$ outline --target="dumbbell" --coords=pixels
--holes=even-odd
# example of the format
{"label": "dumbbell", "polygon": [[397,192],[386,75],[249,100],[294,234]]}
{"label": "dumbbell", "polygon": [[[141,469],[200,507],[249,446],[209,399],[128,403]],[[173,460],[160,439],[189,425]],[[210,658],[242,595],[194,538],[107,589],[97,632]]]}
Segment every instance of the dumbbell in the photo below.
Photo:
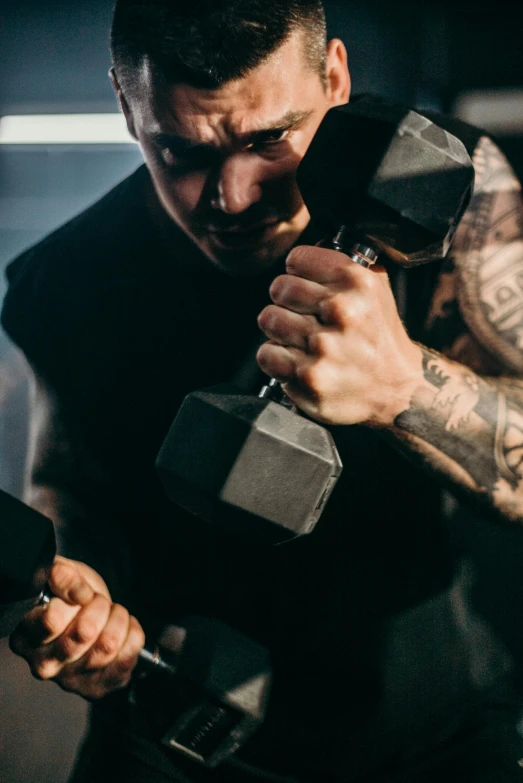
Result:
{"label": "dumbbell", "polygon": [[[336,248],[364,267],[373,265],[382,251],[395,262],[407,267],[445,257],[471,195],[475,172],[463,142],[415,111],[371,100],[363,100],[328,111],[297,171],[297,182],[312,219]],[[184,400],[158,454],[156,466],[166,494],[172,501],[207,521],[275,544],[312,531],[343,468],[330,432],[288,407],[276,381],[271,380],[258,396],[245,395],[227,384],[190,393]]]}
{"label": "dumbbell", "polygon": [[[132,700],[151,722],[158,738],[164,745],[212,769],[230,757],[262,723],[267,709],[271,678],[269,655],[265,648],[215,619],[187,618],[181,626],[169,626],[164,632],[156,649],[151,651],[144,648],[140,654],[140,664],[130,692]],[[55,556],[55,535],[52,521],[4,492],[0,491],[0,637],[8,636],[31,608],[49,599],[47,578]]]}

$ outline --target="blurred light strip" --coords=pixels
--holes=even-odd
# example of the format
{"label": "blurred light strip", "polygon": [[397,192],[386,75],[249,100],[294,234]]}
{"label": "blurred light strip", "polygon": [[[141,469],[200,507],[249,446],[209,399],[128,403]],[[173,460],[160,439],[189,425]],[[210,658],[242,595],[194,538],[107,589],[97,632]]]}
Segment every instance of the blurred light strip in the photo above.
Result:
{"label": "blurred light strip", "polygon": [[5,116],[0,118],[0,144],[19,145],[50,145],[59,144],[63,145],[76,144],[126,144],[135,143],[127,130],[124,116],[119,113],[87,114],[20,115]]}
{"label": "blurred light strip", "polygon": [[523,134],[523,88],[479,90],[464,92],[457,96],[454,103],[453,112],[456,116],[464,121],[493,133],[501,135],[512,135]]}

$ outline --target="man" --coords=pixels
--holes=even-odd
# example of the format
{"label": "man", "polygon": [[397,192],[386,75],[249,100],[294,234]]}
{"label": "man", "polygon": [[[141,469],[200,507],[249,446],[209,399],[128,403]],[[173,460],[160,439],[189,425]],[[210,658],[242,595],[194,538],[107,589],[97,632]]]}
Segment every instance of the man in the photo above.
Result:
{"label": "man", "polygon": [[[13,635],[12,648],[28,660],[35,674],[96,701],[90,733],[74,781],[238,780],[351,781],[523,781],[521,742],[514,730],[514,713],[502,690],[506,663],[466,606],[461,569],[441,516],[441,486],[447,486],[494,516],[518,525],[523,519],[520,455],[523,444],[523,386],[515,377],[522,368],[520,280],[523,270],[520,188],[502,154],[488,137],[462,127],[477,170],[475,194],[446,263],[402,274],[393,267],[366,269],[321,246],[294,181],[296,168],[326,111],[349,100],[350,84],[345,48],[339,39],[326,44],[323,12],[317,0],[201,2],[118,0],[113,21],[111,78],[131,132],[142,148],[146,164],[93,207],[15,261],[8,270],[10,285],[3,312],[4,327],[26,354],[37,378],[32,456],[33,504],[53,518],[60,532],[61,552],[50,578],[56,596],[47,607],[34,609]],[[270,549],[212,528],[164,499],[153,467],[156,453],[184,395],[195,388],[242,377],[258,335],[256,319],[269,340],[256,353],[262,371],[277,378],[300,409],[333,429],[345,471],[313,535]],[[126,689],[146,632],[152,640],[165,624],[189,615],[216,617],[268,646],[274,661],[274,685],[266,723],[229,764],[208,772],[160,748],[139,711],[129,710]],[[512,299],[513,308],[491,306]],[[251,391],[262,384],[253,372]]]}

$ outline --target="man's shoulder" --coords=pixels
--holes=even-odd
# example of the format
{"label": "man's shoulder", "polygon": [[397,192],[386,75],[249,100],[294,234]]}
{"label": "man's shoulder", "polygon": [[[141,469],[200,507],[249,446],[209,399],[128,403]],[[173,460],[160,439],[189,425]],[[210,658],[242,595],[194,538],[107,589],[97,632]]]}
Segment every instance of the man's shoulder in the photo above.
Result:
{"label": "man's shoulder", "polygon": [[146,169],[140,167],[91,206],[14,259],[6,269],[8,287],[1,313],[1,323],[8,335],[28,354],[35,354],[41,333],[60,335],[68,332],[68,320],[79,302],[93,300],[89,293],[100,289],[132,252],[136,253],[141,245],[140,234],[147,222],[144,216]]}
{"label": "man's shoulder", "polygon": [[107,261],[116,253],[121,254],[136,244],[138,224],[136,214],[144,200],[145,167],[141,166],[92,205],[16,257],[7,267],[6,274],[10,290],[26,283],[33,290],[40,280],[44,281],[48,290],[55,281],[62,286],[67,282],[72,285],[76,278],[80,284],[85,275],[100,272],[107,268]]}

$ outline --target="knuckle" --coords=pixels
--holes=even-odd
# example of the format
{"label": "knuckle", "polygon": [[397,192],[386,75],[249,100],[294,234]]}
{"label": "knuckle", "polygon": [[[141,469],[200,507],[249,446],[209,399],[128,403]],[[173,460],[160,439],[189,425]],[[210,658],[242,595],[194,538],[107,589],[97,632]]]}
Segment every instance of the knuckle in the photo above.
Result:
{"label": "knuckle", "polygon": [[60,664],[54,659],[47,658],[33,663],[31,670],[33,677],[42,681],[46,681],[56,677],[60,670]]}
{"label": "knuckle", "polygon": [[357,264],[353,264],[353,275],[356,283],[359,288],[364,291],[373,291],[375,288],[379,277],[364,267]]}
{"label": "knuckle", "polygon": [[71,632],[71,637],[73,642],[78,645],[82,645],[87,644],[97,638],[99,633],[99,625],[95,618],[89,615],[79,617],[77,624]]}
{"label": "knuckle", "polygon": [[62,661],[66,661],[74,656],[80,643],[73,632],[69,634],[64,634],[55,641],[54,646],[56,657]]}
{"label": "knuckle", "polygon": [[358,266],[337,252],[336,257],[330,258],[330,266],[331,272],[336,278],[339,283],[344,283],[349,287],[354,284],[354,267]]}
{"label": "knuckle", "polygon": [[78,615],[73,631],[74,637],[78,644],[88,644],[93,642],[104,628],[110,613],[111,606],[111,602],[104,596],[97,594],[89,605],[85,607]]}
{"label": "knuckle", "polygon": [[260,328],[269,330],[274,327],[274,325],[276,318],[276,309],[274,305],[270,305],[264,308],[258,317],[258,324]]}
{"label": "knuckle", "polygon": [[330,350],[330,342],[331,344],[330,336],[324,332],[318,332],[310,335],[308,339],[308,344],[309,352],[319,357],[323,357],[329,354]]}
{"label": "knuckle", "polygon": [[73,588],[78,578],[78,575],[74,567],[67,563],[58,560],[53,566],[50,573],[50,581],[55,591],[68,592]]}
{"label": "knuckle", "polygon": [[291,273],[295,272],[299,266],[301,262],[308,260],[311,256],[311,252],[317,255],[318,251],[318,248],[313,248],[307,245],[298,245],[290,251],[286,259],[286,270]]}
{"label": "knuckle", "polygon": [[115,633],[107,631],[103,631],[98,638],[93,650],[105,657],[110,657],[116,655],[120,648],[121,644],[121,638]]}
{"label": "knuckle", "polygon": [[272,282],[269,289],[269,293],[272,300],[277,304],[285,296],[288,290],[289,282],[288,277],[284,275],[280,275]]}
{"label": "knuckle", "polygon": [[310,365],[302,368],[298,368],[296,374],[301,387],[306,388],[309,392],[316,393],[318,392],[320,385],[320,381],[321,375],[316,365]]}
{"label": "knuckle", "polygon": [[348,283],[349,281],[351,287],[356,289],[363,293],[373,291],[376,284],[376,275],[369,273],[369,270],[354,262],[350,261],[345,267]]}
{"label": "knuckle", "polygon": [[262,345],[258,350],[256,354],[256,361],[262,370],[268,372],[269,369],[268,364],[269,359],[268,359],[266,347]]}
{"label": "knuckle", "polygon": [[351,308],[343,298],[339,296],[333,296],[323,302],[321,306],[321,311],[322,317],[326,322],[341,323],[348,324],[352,322],[353,316]]}

